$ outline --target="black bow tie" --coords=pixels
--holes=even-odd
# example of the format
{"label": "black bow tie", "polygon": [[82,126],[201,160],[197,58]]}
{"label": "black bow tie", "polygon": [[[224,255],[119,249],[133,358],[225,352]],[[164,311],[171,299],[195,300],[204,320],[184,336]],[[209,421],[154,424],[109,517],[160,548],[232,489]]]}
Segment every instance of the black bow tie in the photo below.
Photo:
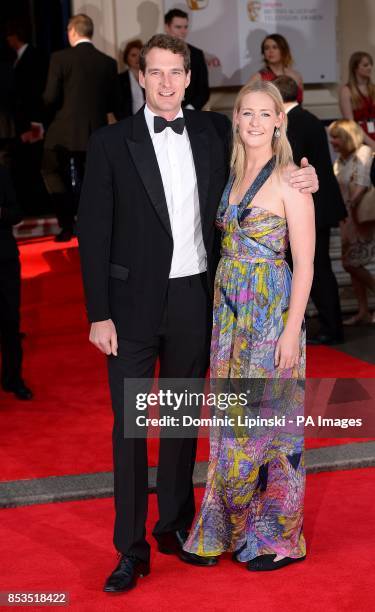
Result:
{"label": "black bow tie", "polygon": [[172,121],[168,121],[164,118],[159,116],[154,116],[154,132],[157,133],[164,131],[164,129],[168,127],[172,128],[174,132],[181,135],[183,133],[185,125],[185,120],[182,116],[177,118]]}

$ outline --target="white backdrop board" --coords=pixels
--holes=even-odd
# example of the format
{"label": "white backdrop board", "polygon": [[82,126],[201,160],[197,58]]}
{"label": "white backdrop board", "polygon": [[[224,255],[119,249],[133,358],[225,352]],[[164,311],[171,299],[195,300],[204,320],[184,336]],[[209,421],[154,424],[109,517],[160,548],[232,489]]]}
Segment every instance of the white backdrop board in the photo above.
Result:
{"label": "white backdrop board", "polygon": [[[248,80],[249,76],[262,67],[262,58],[259,46],[266,35],[277,32],[287,38],[295,61],[294,67],[301,72],[305,83],[335,82],[337,78],[336,37],[336,22],[337,0],[282,0],[278,1],[256,0],[188,0],[182,1],[164,0],[165,12],[171,8],[180,8],[189,13],[190,29],[188,41],[204,51],[208,59],[211,86],[234,85],[242,85]],[[221,66],[215,66],[215,60],[211,61],[216,56],[220,61]]]}

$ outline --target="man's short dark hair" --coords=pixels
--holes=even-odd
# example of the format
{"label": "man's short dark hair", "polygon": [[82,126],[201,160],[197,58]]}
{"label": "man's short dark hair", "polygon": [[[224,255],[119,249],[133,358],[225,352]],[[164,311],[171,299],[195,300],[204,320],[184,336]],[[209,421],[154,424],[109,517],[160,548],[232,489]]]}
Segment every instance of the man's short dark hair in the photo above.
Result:
{"label": "man's short dark hair", "polygon": [[5,34],[6,36],[10,36],[15,35],[21,42],[25,43],[29,42],[30,38],[30,29],[28,25],[25,20],[21,19],[12,19],[6,23]]}
{"label": "man's short dark hair", "polygon": [[79,35],[83,37],[92,38],[94,31],[94,25],[92,19],[84,13],[72,16],[69,20],[68,24],[68,28],[73,27]]}
{"label": "man's short dark hair", "polygon": [[288,76],[283,75],[276,78],[273,83],[279,90],[282,97],[284,103],[292,102],[296,102],[298,97],[298,86],[295,80]]}
{"label": "man's short dark hair", "polygon": [[170,10],[165,14],[164,18],[164,22],[166,25],[170,25],[173,19],[176,18],[181,18],[188,19],[188,13],[180,9],[175,8]]}
{"label": "man's short dark hair", "polygon": [[188,73],[190,69],[190,51],[187,44],[182,40],[166,34],[155,34],[143,47],[140,53],[139,64],[141,72],[145,75],[146,65],[146,57],[149,51],[154,48],[163,49],[170,51],[175,54],[182,55],[184,62],[184,68],[186,73]]}

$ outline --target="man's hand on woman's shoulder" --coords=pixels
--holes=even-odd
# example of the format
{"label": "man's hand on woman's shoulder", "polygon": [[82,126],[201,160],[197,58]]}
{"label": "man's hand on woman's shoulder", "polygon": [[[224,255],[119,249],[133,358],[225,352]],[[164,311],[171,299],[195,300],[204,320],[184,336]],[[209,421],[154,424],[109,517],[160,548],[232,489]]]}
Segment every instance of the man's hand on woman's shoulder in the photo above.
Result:
{"label": "man's hand on woman's shoulder", "polygon": [[291,186],[297,189],[302,193],[316,193],[319,188],[319,183],[315,168],[309,164],[308,159],[304,156],[301,160],[300,168],[294,170],[290,173],[290,177],[289,181]]}

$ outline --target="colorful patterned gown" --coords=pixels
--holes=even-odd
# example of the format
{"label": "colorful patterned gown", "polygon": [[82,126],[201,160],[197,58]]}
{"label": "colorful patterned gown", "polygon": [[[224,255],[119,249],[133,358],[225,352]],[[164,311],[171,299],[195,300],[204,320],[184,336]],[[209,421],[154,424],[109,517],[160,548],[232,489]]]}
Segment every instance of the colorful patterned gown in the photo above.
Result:
{"label": "colorful patterned gown", "polygon": [[[247,380],[254,391],[253,411],[255,406],[257,414],[264,414],[271,409],[281,414],[294,414],[303,411],[305,363],[305,329],[301,330],[299,366],[289,370],[276,370],[274,364],[275,347],[286,322],[291,289],[291,272],[284,258],[288,243],[288,231],[285,219],[267,210],[252,206],[252,199],[273,171],[274,163],[273,158],[262,170],[238,206],[229,204],[229,196],[234,178],[229,179],[217,215],[217,224],[222,232],[222,255],[216,275],[211,353],[211,379],[226,379],[233,383]],[[303,438],[297,431],[277,431],[272,428],[258,428],[255,433],[228,427],[217,427],[211,429],[211,443],[208,476],[204,498],[184,549],[189,552],[204,556],[216,556],[226,551],[236,552],[237,560],[245,562],[263,554],[276,554],[296,558],[305,556],[305,543],[302,531],[305,478]]]}

